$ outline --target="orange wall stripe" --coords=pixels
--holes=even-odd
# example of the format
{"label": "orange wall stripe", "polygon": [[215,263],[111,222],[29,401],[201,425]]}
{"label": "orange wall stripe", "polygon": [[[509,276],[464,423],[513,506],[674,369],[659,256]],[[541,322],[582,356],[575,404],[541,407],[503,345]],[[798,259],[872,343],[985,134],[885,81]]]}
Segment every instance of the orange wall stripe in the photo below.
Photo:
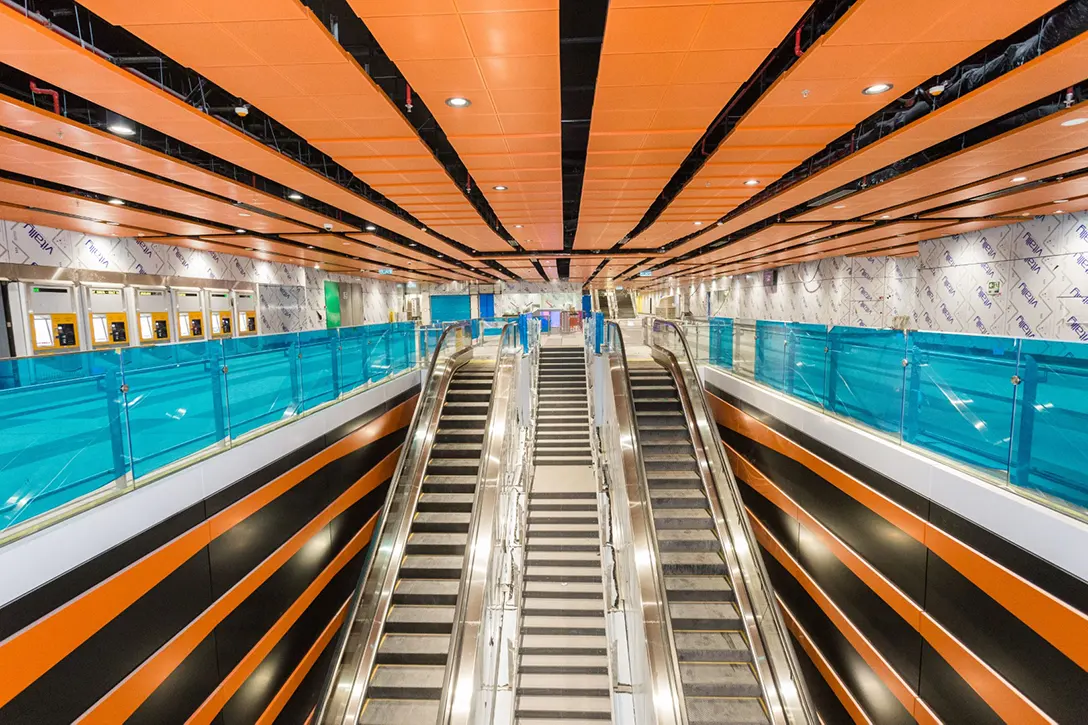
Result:
{"label": "orange wall stripe", "polygon": [[739,433],[799,462],[891,523],[919,542],[924,543],[926,522],[905,508],[822,459],[740,410],[708,392],[706,396],[718,422]]}
{"label": "orange wall stripe", "polygon": [[914,714],[917,695],[871,643],[844,614],[831,599],[781,545],[764,525],[749,511],[749,515],[758,541],[802,586],[894,696],[910,714]]}
{"label": "orange wall stripe", "polygon": [[917,631],[919,627],[923,609],[879,571],[798,504],[760,471],[728,445],[723,443],[732,466],[740,479],[744,480],[782,510],[804,526],[846,566],[901,617]]}
{"label": "orange wall stripe", "polygon": [[[921,634],[948,663],[1005,722],[1023,725],[1055,722],[950,634],[927,614],[923,616]],[[1063,683],[1053,683],[1058,687]]]}
{"label": "orange wall stripe", "polygon": [[1076,663],[1083,669],[1088,670],[1088,615],[1066,604],[1049,593],[933,526],[928,526],[926,544],[936,554]]}
{"label": "orange wall stripe", "polygon": [[125,721],[213,630],[241,603],[281,567],[313,537],[336,517],[393,474],[400,452],[398,447],[341,495],[324,510],[237,583],[184,629],[146,660],[78,719],[79,723],[116,723]]}
{"label": "orange wall stripe", "polygon": [[178,567],[229,528],[224,522],[238,523],[299,482],[312,472],[311,462],[321,460],[321,466],[409,424],[418,396],[414,396],[369,424],[232,505],[215,516],[152,552],[0,643],[0,707],[5,704],[150,590]]}
{"label": "orange wall stripe", "polygon": [[[1084,669],[1088,670],[1088,616],[967,545],[904,509],[905,513],[922,524],[924,533],[919,541],[1052,645]],[[714,411],[718,422],[799,462],[820,475],[825,475],[808,464],[807,459],[822,460],[735,407],[708,392],[706,396]],[[839,478],[848,479],[854,483],[846,489],[836,480],[829,481],[896,526],[900,524],[852,493],[852,489],[869,487],[825,462],[825,466],[837,472]],[[774,435],[762,435],[768,431]]]}
{"label": "orange wall stripe", "polygon": [[330,563],[236,666],[197,709],[186,722],[191,725],[209,725],[231,698],[334,577],[370,540],[378,517],[376,513]]}
{"label": "orange wall stripe", "polygon": [[330,621],[293,671],[258,719],[255,725],[272,725],[301,684],[325,649],[339,630],[344,620],[351,601],[350,596]]}
{"label": "orange wall stripe", "polygon": [[799,623],[780,597],[776,596],[777,602],[787,628],[793,633],[814,664],[854,722],[858,725],[873,725],[873,721],[868,716],[822,653],[816,646],[808,634]]}

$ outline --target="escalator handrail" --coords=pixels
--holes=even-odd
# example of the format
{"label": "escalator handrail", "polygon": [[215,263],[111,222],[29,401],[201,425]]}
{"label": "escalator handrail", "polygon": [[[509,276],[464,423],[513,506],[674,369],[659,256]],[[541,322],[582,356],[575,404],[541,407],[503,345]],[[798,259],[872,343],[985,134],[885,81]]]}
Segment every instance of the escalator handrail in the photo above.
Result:
{"label": "escalator handrail", "polygon": [[518,323],[507,323],[501,332],[495,363],[490,404],[485,427],[485,434],[462,571],[455,609],[441,703],[437,722],[441,725],[467,725],[472,722],[481,675],[480,641],[486,609],[487,581],[495,551],[491,540],[498,512],[499,490],[501,486],[504,445],[510,425],[516,422],[516,393],[513,389],[514,371],[521,353],[521,347],[518,343]]}
{"label": "escalator handrail", "polygon": [[[714,496],[708,497],[719,533],[728,536],[733,556],[737,557],[741,577],[734,577],[733,587],[738,605],[754,651],[754,665],[762,684],[772,722],[805,725],[816,725],[820,722],[787,632],[785,622],[775,600],[770,579],[759,553],[759,547],[702,386],[694,360],[681,327],[673,321],[653,317],[649,342],[652,352],[662,353],[676,365],[682,395],[687,398],[701,446],[707,460]],[[672,328],[681,342],[683,361],[667,347],[657,345],[654,334],[658,324]],[[731,521],[739,524],[740,532],[730,525],[722,510],[728,507]],[[759,610],[769,615],[761,619],[758,615]],[[758,609],[752,599],[760,600]]]}
{"label": "escalator handrail", "polygon": [[[359,620],[366,584],[374,574],[373,569],[379,554],[388,554],[384,579],[388,581],[391,569],[394,573],[398,567],[393,556],[395,551],[403,552],[415,506],[406,506],[393,530],[395,538],[384,552],[380,547],[387,535],[390,505],[399,494],[406,478],[415,489],[420,487],[447,387],[459,361],[472,349],[471,326],[464,321],[446,325],[436,344],[400,456],[367,551],[365,563],[347,616],[338,638],[337,645],[312,722],[324,725],[355,725],[361,712],[385,618],[392,594],[392,586],[383,586],[376,601],[367,605],[375,614]],[[470,344],[439,361],[447,337],[453,332],[468,328]],[[344,663],[353,634],[359,634],[357,625],[370,627],[364,642],[358,642],[354,651],[358,656],[353,664]],[[345,675],[350,675],[347,690],[341,689],[339,681]],[[418,492],[411,492],[413,500],[418,497]],[[421,421],[427,421],[427,426],[421,429]]]}
{"label": "escalator handrail", "polygon": [[647,684],[652,700],[655,725],[687,725],[686,711],[683,705],[683,691],[678,662],[671,644],[674,640],[670,621],[665,608],[665,584],[660,565],[661,555],[652,518],[648,479],[645,468],[624,341],[619,324],[613,321],[606,321],[603,349],[608,351],[613,396],[616,401],[617,421],[620,429],[624,479],[635,550],[647,553],[636,560],[637,576],[640,590],[643,626],[647,642],[647,658],[651,682]]}

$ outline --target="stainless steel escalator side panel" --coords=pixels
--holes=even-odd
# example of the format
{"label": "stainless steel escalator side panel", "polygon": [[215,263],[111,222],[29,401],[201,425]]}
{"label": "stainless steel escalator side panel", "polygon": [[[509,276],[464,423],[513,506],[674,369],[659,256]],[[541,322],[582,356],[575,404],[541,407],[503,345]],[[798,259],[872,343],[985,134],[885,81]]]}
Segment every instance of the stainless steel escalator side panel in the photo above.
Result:
{"label": "stainless steel escalator side panel", "polygon": [[647,685],[652,701],[651,708],[655,725],[688,725],[678,661],[673,652],[673,634],[667,610],[664,581],[660,564],[661,556],[654,527],[647,477],[644,465],[625,347],[621,330],[616,322],[606,322],[605,336],[610,376],[617,415],[624,480],[634,552],[639,552],[635,564],[640,596],[640,606],[647,649],[646,654],[650,681]]}
{"label": "stainless steel escalator side panel", "polygon": [[[818,725],[820,721],[808,691],[782,616],[774,598],[772,585],[759,552],[759,548],[702,387],[698,372],[681,328],[670,320],[653,319],[650,343],[652,356],[669,371],[677,385],[694,446],[699,470],[704,482],[711,513],[731,577],[736,598],[772,723],[795,725]],[[658,333],[675,335],[681,346],[681,355],[657,343]]]}
{"label": "stainless steel escalator side panel", "polygon": [[400,563],[403,559],[406,545],[446,395],[455,372],[472,359],[473,348],[468,346],[439,361],[439,357],[448,334],[464,334],[465,324],[451,324],[445,328],[436,345],[423,388],[371,543],[365,567],[340,636],[313,722],[325,725],[356,725],[361,714],[386,619],[390,609]]}
{"label": "stainless steel escalator side panel", "polygon": [[517,340],[518,327],[515,322],[504,325],[500,338],[494,371],[494,379],[477,482],[476,497],[473,503],[467,550],[461,576],[447,668],[438,720],[438,725],[467,725],[472,721],[484,665],[480,644],[486,608],[488,578],[495,550],[492,544],[503,473],[503,455],[508,433],[516,423],[515,373],[520,359],[521,350]]}

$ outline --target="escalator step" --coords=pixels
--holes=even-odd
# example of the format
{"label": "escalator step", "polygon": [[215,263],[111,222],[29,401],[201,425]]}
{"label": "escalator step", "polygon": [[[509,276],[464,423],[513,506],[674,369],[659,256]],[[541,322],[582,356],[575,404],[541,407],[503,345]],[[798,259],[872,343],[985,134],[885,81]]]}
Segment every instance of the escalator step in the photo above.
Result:
{"label": "escalator step", "polygon": [[437,533],[429,533],[417,532],[411,534],[406,545],[406,553],[418,555],[463,555],[467,545],[467,534]]}
{"label": "escalator step", "polygon": [[729,580],[724,576],[665,576],[665,584],[667,595],[672,601],[707,602],[731,602],[735,601],[735,595]]}
{"label": "escalator step", "polygon": [[372,699],[368,698],[359,720],[360,725],[403,725],[407,723],[434,723],[437,719],[440,707],[437,697],[434,701],[412,700],[394,700]]}
{"label": "escalator step", "polygon": [[396,585],[393,597],[393,604],[398,605],[441,606],[452,607],[456,605],[460,582],[448,580],[399,580]]}
{"label": "escalator step", "polygon": [[654,487],[651,491],[651,502],[654,509],[685,508],[705,508],[708,502],[704,493],[701,489],[688,488],[664,489]]}
{"label": "escalator step", "polygon": [[686,696],[705,697],[758,697],[762,694],[759,683],[751,666],[746,663],[697,663],[685,662],[680,664],[680,674]]}
{"label": "escalator step", "polygon": [[596,722],[612,720],[610,697],[567,697],[559,698],[547,696],[519,696],[516,707],[515,716],[517,722],[531,721],[535,723],[544,718],[561,719],[563,723],[569,723],[572,719],[590,720]]}
{"label": "escalator step", "polygon": [[732,725],[767,725],[769,721],[759,699],[753,698],[706,698],[686,697],[685,701],[688,717],[688,725],[721,725],[725,723]]}
{"label": "escalator step", "polygon": [[683,631],[673,633],[678,659],[682,661],[705,662],[739,662],[750,661],[752,656],[746,641],[740,632],[719,631],[707,632],[696,632]]}
{"label": "escalator step", "polygon": [[681,529],[714,529],[714,522],[706,509],[672,509],[666,508],[654,510],[654,522],[656,528]]}
{"label": "escalator step", "polygon": [[475,496],[471,493],[422,493],[416,511],[427,512],[471,513]]}
{"label": "escalator step", "polygon": [[716,602],[683,602],[671,601],[669,605],[669,611],[674,630],[704,631],[709,630],[737,630],[742,626],[741,619],[735,608],[731,603]]}
{"label": "escalator step", "polygon": [[464,562],[464,557],[460,555],[417,555],[411,554],[404,557],[401,565],[399,577],[403,579],[444,579],[459,580],[461,575]]}
{"label": "escalator step", "polygon": [[384,634],[377,653],[377,663],[385,664],[446,666],[450,645],[450,636],[443,634]]}
{"label": "escalator step", "polygon": [[420,512],[415,515],[412,525],[412,532],[448,532],[455,533],[468,531],[470,514],[466,513]]}
{"label": "escalator step", "polygon": [[392,607],[387,616],[385,627],[386,633],[404,633],[449,634],[452,630],[454,607],[407,605],[396,604]]}
{"label": "escalator step", "polygon": [[662,570],[666,576],[696,576],[719,575],[724,576],[729,574],[724,562],[716,551],[710,552],[662,552],[661,557]]}
{"label": "escalator step", "polygon": [[445,670],[445,666],[384,665],[379,663],[373,671],[367,691],[368,697],[380,699],[437,700],[441,697]]}

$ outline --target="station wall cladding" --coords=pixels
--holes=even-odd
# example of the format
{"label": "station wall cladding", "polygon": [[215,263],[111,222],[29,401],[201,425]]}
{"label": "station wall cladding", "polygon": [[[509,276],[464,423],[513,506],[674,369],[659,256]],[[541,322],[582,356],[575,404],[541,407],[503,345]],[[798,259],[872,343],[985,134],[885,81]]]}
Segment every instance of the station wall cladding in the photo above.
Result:
{"label": "station wall cladding", "polygon": [[313,711],[392,476],[418,399],[419,383],[345,424],[298,447],[277,460],[27,594],[0,609],[0,723],[214,723],[218,725],[304,722]]}
{"label": "station wall cladding", "polygon": [[909,489],[710,383],[706,391],[788,627],[794,636],[814,699],[825,722],[922,723],[1083,723],[1088,704],[1088,583]]}

